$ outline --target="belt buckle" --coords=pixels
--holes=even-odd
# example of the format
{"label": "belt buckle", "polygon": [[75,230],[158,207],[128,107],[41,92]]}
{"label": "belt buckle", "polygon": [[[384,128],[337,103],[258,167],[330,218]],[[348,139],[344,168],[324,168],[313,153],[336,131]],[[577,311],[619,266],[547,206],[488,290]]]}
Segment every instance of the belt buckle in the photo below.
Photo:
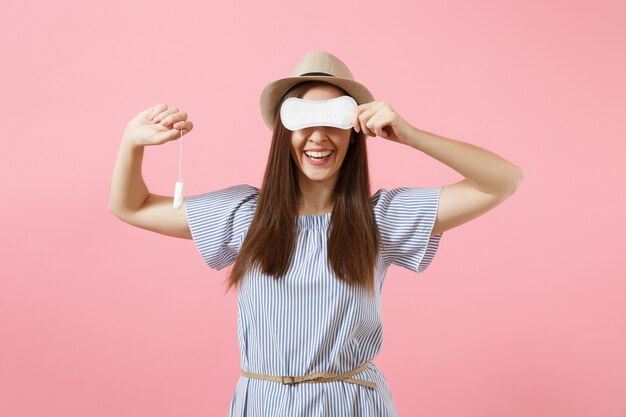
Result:
{"label": "belt buckle", "polygon": [[294,384],[295,382],[295,378],[292,376],[281,376],[281,382],[284,384]]}

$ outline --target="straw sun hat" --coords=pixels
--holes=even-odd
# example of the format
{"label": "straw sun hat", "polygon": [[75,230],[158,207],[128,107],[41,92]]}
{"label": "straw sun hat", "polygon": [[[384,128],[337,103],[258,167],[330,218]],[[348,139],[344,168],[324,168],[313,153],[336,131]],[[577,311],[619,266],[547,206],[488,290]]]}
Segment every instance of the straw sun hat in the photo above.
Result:
{"label": "straw sun hat", "polygon": [[262,116],[267,126],[272,130],[274,129],[278,107],[283,96],[291,87],[304,81],[320,80],[337,86],[345,90],[359,105],[365,103],[374,101],[374,97],[366,87],[355,80],[350,70],[340,59],[328,52],[322,51],[311,51],[306,54],[297,64],[289,77],[276,80],[264,87],[261,94],[260,103]]}

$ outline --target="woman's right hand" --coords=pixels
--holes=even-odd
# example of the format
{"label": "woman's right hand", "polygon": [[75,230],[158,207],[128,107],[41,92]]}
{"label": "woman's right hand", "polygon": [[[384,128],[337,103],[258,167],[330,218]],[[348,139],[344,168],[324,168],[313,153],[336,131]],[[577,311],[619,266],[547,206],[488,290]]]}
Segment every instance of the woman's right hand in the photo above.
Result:
{"label": "woman's right hand", "polygon": [[127,140],[138,146],[159,145],[175,139],[180,138],[182,130],[183,135],[189,132],[193,127],[192,122],[187,120],[187,114],[183,112],[179,112],[175,107],[170,108],[165,104],[158,104],[142,111],[133,118],[127,125],[124,131],[124,140]]}

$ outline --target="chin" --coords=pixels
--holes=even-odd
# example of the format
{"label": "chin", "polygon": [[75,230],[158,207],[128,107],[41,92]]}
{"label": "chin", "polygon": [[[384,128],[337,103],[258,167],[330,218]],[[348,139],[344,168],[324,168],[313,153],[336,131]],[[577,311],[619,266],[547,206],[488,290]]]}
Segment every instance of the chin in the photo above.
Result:
{"label": "chin", "polygon": [[304,175],[311,181],[323,182],[331,180],[334,176],[334,174],[328,173],[320,174],[319,172],[317,175],[305,173]]}
{"label": "chin", "polygon": [[330,177],[326,176],[313,176],[305,174],[305,175],[309,180],[314,181],[324,181],[330,179]]}

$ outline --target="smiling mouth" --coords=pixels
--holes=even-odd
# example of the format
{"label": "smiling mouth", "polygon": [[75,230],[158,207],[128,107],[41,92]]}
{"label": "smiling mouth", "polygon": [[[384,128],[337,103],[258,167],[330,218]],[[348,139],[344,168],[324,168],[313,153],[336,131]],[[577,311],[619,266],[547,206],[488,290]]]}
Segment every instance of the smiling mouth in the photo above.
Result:
{"label": "smiling mouth", "polygon": [[303,154],[305,158],[309,165],[315,166],[318,167],[326,166],[329,162],[331,158],[333,158],[334,151],[327,154],[329,155],[323,156],[317,156],[316,158],[315,154],[311,155],[310,156],[308,152],[303,152]]}
{"label": "smiling mouth", "polygon": [[309,159],[315,161],[323,161],[328,159],[335,152],[333,151],[316,152],[308,151],[304,151],[305,156]]}

